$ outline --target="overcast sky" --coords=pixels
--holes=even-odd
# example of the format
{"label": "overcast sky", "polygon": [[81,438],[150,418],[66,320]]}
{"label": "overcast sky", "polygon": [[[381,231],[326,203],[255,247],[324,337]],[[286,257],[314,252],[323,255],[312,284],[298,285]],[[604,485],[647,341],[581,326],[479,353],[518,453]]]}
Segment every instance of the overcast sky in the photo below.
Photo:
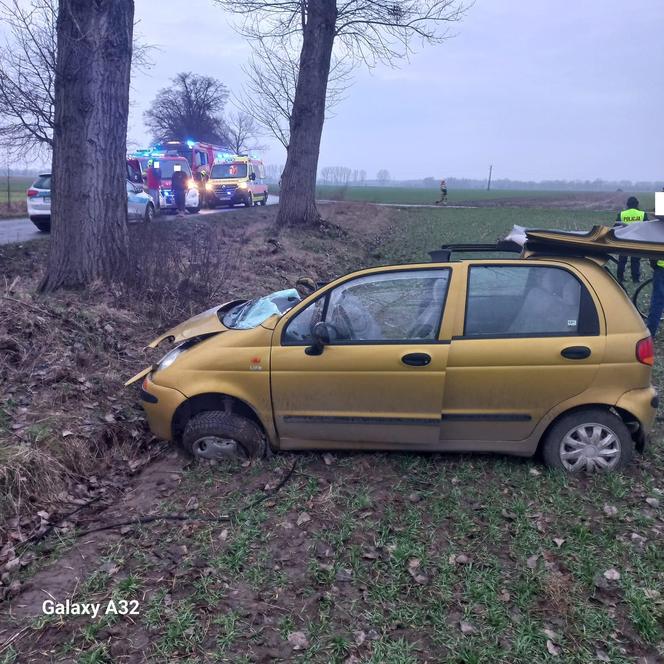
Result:
{"label": "overcast sky", "polygon": [[[393,178],[450,177],[485,177],[490,163],[494,163],[494,176],[521,179],[603,179],[658,180],[664,179],[664,132],[662,125],[664,98],[664,44],[661,37],[664,14],[663,0],[585,0],[564,3],[559,0],[477,0],[462,22],[454,27],[457,36],[438,46],[426,46],[399,68],[357,69],[353,85],[324,128],[319,167],[339,165],[366,170],[371,179],[381,167],[389,170]],[[159,46],[151,71],[135,74],[129,138],[142,146],[149,141],[141,115],[154,96],[179,70],[214,75],[236,93],[243,85],[243,67],[251,48],[231,27],[233,19],[210,0],[136,0],[136,13],[142,41]],[[284,164],[285,152],[274,143],[262,154],[266,163]]]}

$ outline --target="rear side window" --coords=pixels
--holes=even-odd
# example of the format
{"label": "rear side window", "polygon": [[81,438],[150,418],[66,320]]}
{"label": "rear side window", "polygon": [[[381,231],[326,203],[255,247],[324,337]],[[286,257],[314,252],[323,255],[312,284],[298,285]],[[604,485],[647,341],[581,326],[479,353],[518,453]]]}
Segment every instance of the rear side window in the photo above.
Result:
{"label": "rear side window", "polygon": [[50,190],[51,186],[51,175],[44,175],[38,177],[32,186],[37,189],[43,189]]}
{"label": "rear side window", "polygon": [[599,323],[596,308],[585,286],[571,273],[561,268],[544,266],[516,266],[487,265],[471,267],[469,275],[464,336],[492,336],[505,337],[538,336],[594,335],[599,334]]}

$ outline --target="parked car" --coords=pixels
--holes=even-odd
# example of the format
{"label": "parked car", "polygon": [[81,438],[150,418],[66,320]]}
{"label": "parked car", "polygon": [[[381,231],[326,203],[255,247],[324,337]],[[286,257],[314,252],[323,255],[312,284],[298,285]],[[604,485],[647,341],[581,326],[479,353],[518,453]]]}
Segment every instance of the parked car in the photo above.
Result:
{"label": "parked car", "polygon": [[[27,191],[27,204],[29,218],[41,232],[50,232],[51,222],[51,173],[40,174],[33,184]],[[145,192],[142,184],[128,180],[126,183],[128,203],[128,220],[138,220],[151,221],[154,217],[155,207],[152,198]]]}
{"label": "parked car", "polygon": [[529,456],[539,453],[548,465],[568,472],[617,470],[629,463],[635,449],[643,450],[656,413],[657,395],[651,383],[653,340],[627,296],[600,259],[541,252],[503,258],[449,261],[449,253],[442,262],[369,268],[343,276],[301,300],[295,289],[248,301],[236,300],[211,309],[164,333],[149,345],[155,347],[167,339],[179,344],[158,363],[135,376],[128,384],[143,379],[141,397],[151,430],[157,437],[178,442],[194,455],[207,458],[248,457],[263,453],[263,440],[274,450],[317,449],[470,451]]}

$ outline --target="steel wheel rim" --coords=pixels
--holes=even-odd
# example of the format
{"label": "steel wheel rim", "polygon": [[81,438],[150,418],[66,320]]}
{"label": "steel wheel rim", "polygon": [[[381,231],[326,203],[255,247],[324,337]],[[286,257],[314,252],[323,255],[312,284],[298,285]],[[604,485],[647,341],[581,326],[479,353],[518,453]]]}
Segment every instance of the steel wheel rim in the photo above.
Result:
{"label": "steel wheel rim", "polygon": [[246,453],[244,447],[232,438],[227,438],[219,436],[213,436],[207,435],[195,440],[192,445],[192,453],[197,457],[207,459],[213,459],[217,460],[224,459],[231,459],[242,460],[246,459]]}
{"label": "steel wheel rim", "polygon": [[586,423],[576,426],[569,430],[561,440],[559,448],[560,459],[564,468],[569,472],[576,473],[584,471],[589,473],[596,472],[605,472],[614,468],[619,462],[621,454],[621,446],[619,437],[611,428],[604,424],[596,423]]}

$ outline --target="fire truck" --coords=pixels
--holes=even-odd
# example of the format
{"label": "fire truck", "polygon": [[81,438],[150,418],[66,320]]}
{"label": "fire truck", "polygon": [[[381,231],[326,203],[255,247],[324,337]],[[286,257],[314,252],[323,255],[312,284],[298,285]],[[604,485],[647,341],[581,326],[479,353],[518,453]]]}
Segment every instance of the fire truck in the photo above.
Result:
{"label": "fire truck", "polygon": [[206,184],[209,179],[212,166],[215,162],[231,159],[234,155],[225,147],[203,142],[199,142],[191,140],[185,141],[172,140],[157,144],[148,149],[135,151],[132,156],[139,158],[144,173],[150,158],[182,158],[186,159],[191,170],[191,174],[199,191],[201,204],[206,203]]}

